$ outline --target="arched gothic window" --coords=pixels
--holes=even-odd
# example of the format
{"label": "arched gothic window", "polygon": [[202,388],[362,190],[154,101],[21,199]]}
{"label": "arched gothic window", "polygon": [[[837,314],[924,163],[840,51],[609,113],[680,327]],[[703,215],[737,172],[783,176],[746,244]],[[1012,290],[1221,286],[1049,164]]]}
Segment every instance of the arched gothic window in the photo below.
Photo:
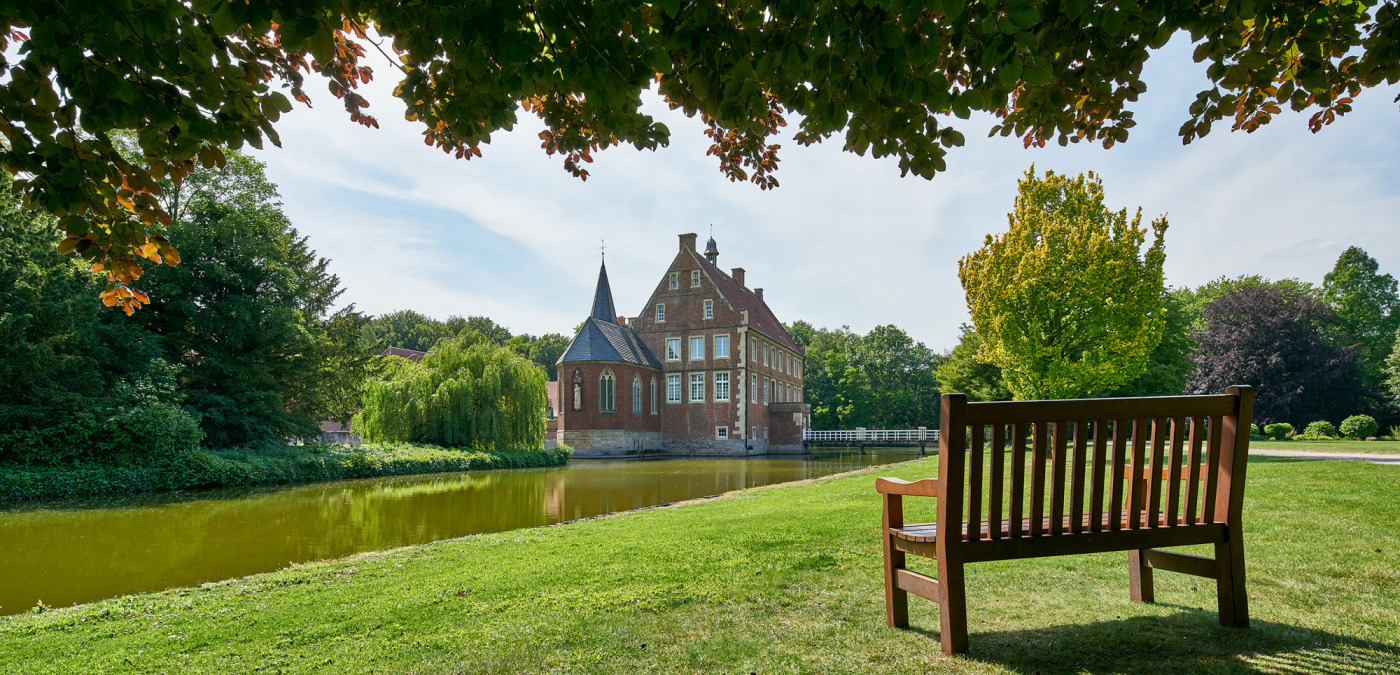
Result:
{"label": "arched gothic window", "polygon": [[615,381],[613,375],[610,370],[605,369],[601,375],[599,384],[600,388],[599,405],[600,411],[609,412],[615,411]]}
{"label": "arched gothic window", "polygon": [[650,406],[649,410],[651,414],[656,414],[657,410],[657,401],[658,397],[657,388],[657,378],[653,375],[650,379]]}
{"label": "arched gothic window", "polygon": [[637,413],[642,412],[642,388],[639,374],[634,374],[634,378],[632,384],[632,412]]}

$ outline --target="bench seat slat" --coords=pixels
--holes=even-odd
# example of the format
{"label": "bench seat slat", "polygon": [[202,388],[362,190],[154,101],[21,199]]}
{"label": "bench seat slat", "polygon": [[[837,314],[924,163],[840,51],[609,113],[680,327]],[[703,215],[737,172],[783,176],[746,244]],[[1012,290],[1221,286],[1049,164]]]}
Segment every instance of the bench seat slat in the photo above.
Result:
{"label": "bench seat slat", "polygon": [[[935,542],[937,538],[937,523],[917,523],[904,525],[898,528],[890,528],[889,533],[896,538],[919,542]],[[1051,516],[1044,516],[1041,523],[1042,535],[1025,538],[1032,539],[1051,539],[1072,538],[1085,535],[1085,533],[1069,533],[1071,515],[1066,515],[1061,518],[1061,527],[1065,534],[1055,535],[1049,533],[1051,526]],[[1168,523],[1168,514],[1159,511],[1157,523],[1148,524],[1146,513],[1141,517],[1137,527],[1143,529],[1150,527],[1166,527]],[[992,541],[988,520],[981,523],[979,541]],[[1177,516],[1175,526],[1199,525],[1185,520],[1184,516]],[[1085,513],[1080,524],[1085,531],[1090,528],[1090,516]],[[1031,524],[1031,517],[1022,518],[1021,527],[1023,531],[1029,531]],[[1003,532],[1011,528],[1010,518],[1001,520],[1000,525]],[[968,523],[964,522],[961,534],[964,542],[968,541]],[[1101,524],[1102,529],[1108,529],[1108,515],[1104,514]],[[1125,516],[1120,524],[1121,529],[1128,529],[1129,525]]]}

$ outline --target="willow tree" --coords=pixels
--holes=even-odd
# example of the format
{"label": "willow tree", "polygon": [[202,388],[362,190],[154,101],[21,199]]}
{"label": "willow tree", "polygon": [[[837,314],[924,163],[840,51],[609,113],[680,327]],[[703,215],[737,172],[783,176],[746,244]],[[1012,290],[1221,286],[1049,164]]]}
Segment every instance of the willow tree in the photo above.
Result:
{"label": "willow tree", "polygon": [[541,368],[507,348],[480,340],[456,338],[439,341],[419,363],[403,362],[389,372],[386,380],[367,382],[363,396],[364,409],[353,419],[353,426],[367,442],[421,442],[451,447],[533,449],[542,447],[545,435],[546,375]]}
{"label": "willow tree", "polygon": [[1105,205],[1102,181],[1092,172],[1071,178],[1048,171],[1038,178],[1032,167],[1021,181],[1013,212],[1009,214],[1009,230],[1000,236],[987,235],[984,247],[959,260],[959,275],[977,334],[983,339],[975,358],[998,366],[1016,399],[1070,398],[1085,397],[1120,387],[1144,373],[1150,355],[1162,338],[1165,319],[1163,270],[1165,215],[1152,222],[1153,243],[1143,252],[1147,231],[1141,225],[1141,209],[1130,220],[1126,209],[1111,212]]}

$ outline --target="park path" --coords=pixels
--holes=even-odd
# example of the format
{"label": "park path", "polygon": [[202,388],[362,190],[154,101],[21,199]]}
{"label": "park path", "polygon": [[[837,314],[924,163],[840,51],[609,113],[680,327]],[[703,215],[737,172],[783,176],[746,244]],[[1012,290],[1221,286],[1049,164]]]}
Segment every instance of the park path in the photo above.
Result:
{"label": "park path", "polygon": [[1320,460],[1365,461],[1381,464],[1389,464],[1400,465],[1400,454],[1337,453],[1327,453],[1289,450],[1250,448],[1249,455],[1288,458]]}

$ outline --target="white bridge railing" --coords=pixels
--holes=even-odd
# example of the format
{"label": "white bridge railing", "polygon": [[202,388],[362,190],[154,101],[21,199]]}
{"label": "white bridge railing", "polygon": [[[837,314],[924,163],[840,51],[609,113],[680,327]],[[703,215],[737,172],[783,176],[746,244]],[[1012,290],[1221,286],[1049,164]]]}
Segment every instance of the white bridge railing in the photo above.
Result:
{"label": "white bridge railing", "polygon": [[829,431],[805,429],[803,433],[803,442],[826,443],[836,442],[867,443],[894,442],[899,443],[936,442],[939,438],[940,430],[921,427],[917,429],[903,429],[883,430],[859,428],[852,430],[843,430]]}

